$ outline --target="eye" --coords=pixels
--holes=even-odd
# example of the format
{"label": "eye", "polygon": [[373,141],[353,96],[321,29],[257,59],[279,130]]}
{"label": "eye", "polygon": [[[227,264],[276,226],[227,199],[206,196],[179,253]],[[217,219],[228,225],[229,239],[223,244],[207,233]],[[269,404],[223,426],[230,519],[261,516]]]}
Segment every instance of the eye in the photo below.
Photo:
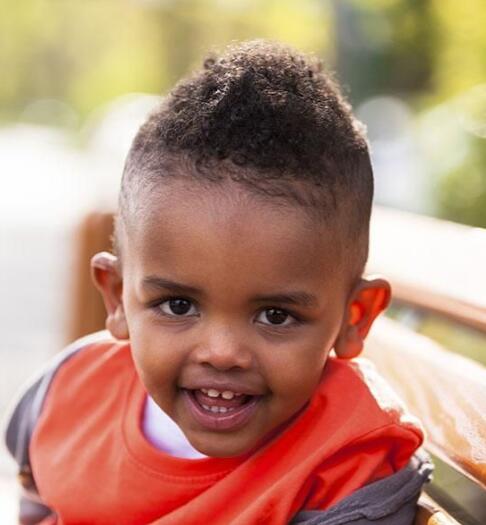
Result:
{"label": "eye", "polygon": [[197,315],[197,310],[194,304],[190,300],[183,298],[176,297],[166,300],[162,302],[158,305],[158,309],[164,314],[170,316],[177,316],[181,317],[183,316],[187,317]]}
{"label": "eye", "polygon": [[256,319],[257,322],[267,325],[280,326],[287,326],[295,322],[295,318],[286,311],[282,309],[276,308],[269,308],[260,312]]}

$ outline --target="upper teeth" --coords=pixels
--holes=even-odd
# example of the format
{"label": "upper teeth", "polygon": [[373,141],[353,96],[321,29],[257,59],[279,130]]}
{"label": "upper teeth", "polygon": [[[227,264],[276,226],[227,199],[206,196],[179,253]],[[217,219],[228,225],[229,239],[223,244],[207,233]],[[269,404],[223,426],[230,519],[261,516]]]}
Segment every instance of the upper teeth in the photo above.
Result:
{"label": "upper teeth", "polygon": [[241,393],[237,393],[227,390],[228,391],[223,391],[221,392],[215,389],[211,388],[209,389],[201,388],[200,390],[205,394],[212,398],[216,398],[220,396],[224,399],[230,400],[234,398],[233,397],[242,395]]}

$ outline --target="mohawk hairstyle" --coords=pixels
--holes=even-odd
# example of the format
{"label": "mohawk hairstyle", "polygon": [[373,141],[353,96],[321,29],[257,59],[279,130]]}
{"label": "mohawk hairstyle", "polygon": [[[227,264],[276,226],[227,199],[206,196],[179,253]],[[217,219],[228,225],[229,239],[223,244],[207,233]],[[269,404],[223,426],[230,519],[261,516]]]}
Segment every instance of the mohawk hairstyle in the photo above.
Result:
{"label": "mohawk hairstyle", "polygon": [[133,143],[125,166],[120,197],[120,211],[123,219],[130,200],[130,194],[142,186],[150,186],[167,177],[188,176],[210,183],[230,179],[246,186],[249,190],[272,198],[279,197],[308,208],[320,218],[328,219],[337,215],[347,223],[346,233],[354,242],[365,234],[364,263],[367,256],[368,228],[373,190],[373,179],[367,144],[362,127],[352,116],[351,109],[331,77],[323,71],[322,63],[315,58],[303,55],[284,45],[258,40],[231,46],[219,57],[212,56],[205,60],[203,69],[179,83],[140,129]]}

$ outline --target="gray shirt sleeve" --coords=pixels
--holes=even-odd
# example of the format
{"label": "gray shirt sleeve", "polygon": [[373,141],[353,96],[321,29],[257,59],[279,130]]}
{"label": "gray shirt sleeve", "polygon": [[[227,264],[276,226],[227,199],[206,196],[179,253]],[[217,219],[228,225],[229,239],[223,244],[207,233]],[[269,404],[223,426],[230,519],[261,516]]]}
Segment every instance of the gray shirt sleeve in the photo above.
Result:
{"label": "gray shirt sleeve", "polygon": [[412,525],[415,517],[417,502],[424,484],[430,480],[433,469],[430,459],[423,450],[418,450],[408,465],[408,466],[388,477],[370,484],[358,490],[334,506],[324,511],[301,511],[291,520],[291,525]]}
{"label": "gray shirt sleeve", "polygon": [[37,377],[28,384],[10,414],[5,431],[5,442],[8,450],[17,463],[18,467],[18,478],[23,490],[20,500],[19,522],[23,525],[34,525],[52,513],[51,509],[43,504],[38,494],[30,463],[29,448],[34,429],[41,413],[48,390],[56,373],[64,363],[84,348],[95,342],[108,339],[107,332],[102,331],[76,341],[54,357]]}

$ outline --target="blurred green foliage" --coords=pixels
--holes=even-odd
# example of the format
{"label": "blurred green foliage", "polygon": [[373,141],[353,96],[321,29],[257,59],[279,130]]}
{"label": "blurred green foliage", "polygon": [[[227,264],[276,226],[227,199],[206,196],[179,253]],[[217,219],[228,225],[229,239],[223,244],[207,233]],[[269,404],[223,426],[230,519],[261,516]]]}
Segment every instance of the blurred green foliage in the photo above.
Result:
{"label": "blurred green foliage", "polygon": [[[52,111],[47,115],[30,106],[38,100],[56,100],[71,108],[81,123],[96,108],[122,94],[136,92],[164,93],[183,75],[200,62],[209,50],[222,48],[232,40],[267,38],[285,41],[303,50],[318,53],[335,70],[353,102],[358,103],[371,96],[387,94],[402,97],[418,114],[445,102],[486,81],[486,2],[481,0],[312,0],[88,0],[81,2],[66,0],[0,0],[0,60],[2,80],[0,84],[0,122],[23,120],[63,123]],[[434,192],[437,196],[437,214],[453,220],[486,227],[486,160],[484,135],[467,134],[468,153],[461,162],[442,170],[434,183]]]}
{"label": "blurred green foliage", "polygon": [[436,195],[439,215],[446,219],[474,226],[486,228],[486,138],[471,137],[469,144],[469,152],[464,162],[456,169],[448,173],[442,178]]}
{"label": "blurred green foliage", "polygon": [[84,2],[41,0],[22,2],[0,0],[2,15],[0,19],[0,61],[3,73],[0,85],[0,119],[4,121],[18,117],[29,102],[41,98],[55,98],[68,103],[83,117],[95,108],[119,95],[129,92],[164,93],[179,78],[202,60],[209,50],[224,47],[229,41],[263,37],[283,40],[304,50],[320,52],[329,45],[330,8],[326,4],[315,1],[272,0],[264,2],[252,1],[180,0],[168,1],[89,0]]}

